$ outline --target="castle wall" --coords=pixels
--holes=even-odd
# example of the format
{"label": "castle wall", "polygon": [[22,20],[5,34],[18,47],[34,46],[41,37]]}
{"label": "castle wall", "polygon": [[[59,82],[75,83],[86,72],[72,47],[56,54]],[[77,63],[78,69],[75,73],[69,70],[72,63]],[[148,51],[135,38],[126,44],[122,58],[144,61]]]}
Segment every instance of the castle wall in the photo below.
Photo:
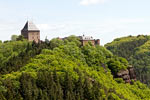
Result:
{"label": "castle wall", "polygon": [[[93,39],[93,38],[92,39],[87,39],[86,37],[82,38],[82,36],[78,36],[80,38],[81,45],[84,46],[90,42],[91,42],[92,45],[95,46],[95,45],[100,45],[100,39]],[[59,40],[65,40],[67,37],[64,38],[60,38],[58,37]],[[85,38],[85,39],[84,39]]]}
{"label": "castle wall", "polygon": [[91,42],[93,46],[98,45],[100,45],[100,40],[99,39],[97,40],[80,40],[82,44],[82,46],[84,46],[90,42]]}
{"label": "castle wall", "polygon": [[21,33],[24,37],[26,39],[29,41],[36,41],[34,42],[38,43],[40,39],[40,31],[21,31]]}
{"label": "castle wall", "polygon": [[31,41],[36,41],[34,42],[38,43],[40,39],[40,32],[38,31],[29,31],[28,34],[28,40]]}
{"label": "castle wall", "polygon": [[100,45],[100,39],[96,39],[98,40],[95,40],[95,45]]}
{"label": "castle wall", "polygon": [[26,31],[21,31],[21,35],[23,35],[25,39],[28,39],[28,32]]}
{"label": "castle wall", "polygon": [[81,40],[82,45],[84,46],[90,42],[91,42],[93,46],[95,45],[95,41],[93,40]]}

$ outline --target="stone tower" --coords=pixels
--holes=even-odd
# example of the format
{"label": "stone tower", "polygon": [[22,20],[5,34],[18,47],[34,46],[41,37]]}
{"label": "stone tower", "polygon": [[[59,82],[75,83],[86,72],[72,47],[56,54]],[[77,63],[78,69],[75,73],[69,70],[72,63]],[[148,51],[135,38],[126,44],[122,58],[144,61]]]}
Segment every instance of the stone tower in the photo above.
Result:
{"label": "stone tower", "polygon": [[36,27],[34,23],[30,21],[27,21],[24,27],[21,31],[21,35],[25,36],[23,37],[25,38],[29,41],[35,41],[36,43],[40,42],[40,30]]}

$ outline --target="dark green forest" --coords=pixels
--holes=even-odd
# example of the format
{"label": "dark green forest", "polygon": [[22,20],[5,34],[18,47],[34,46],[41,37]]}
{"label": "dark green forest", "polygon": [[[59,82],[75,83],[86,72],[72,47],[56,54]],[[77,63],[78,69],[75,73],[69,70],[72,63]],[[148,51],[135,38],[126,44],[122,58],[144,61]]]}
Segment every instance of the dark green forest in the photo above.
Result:
{"label": "dark green forest", "polygon": [[[148,67],[147,65],[143,66],[141,62],[145,63],[149,63],[148,60],[148,53],[149,37],[147,36],[129,37],[129,41],[128,46],[125,47],[126,44],[122,45],[123,46],[119,45],[119,40],[121,45],[125,40],[117,39],[117,43],[110,44],[106,45],[107,49],[104,47],[98,45],[93,47],[90,43],[85,46],[81,46],[79,39],[75,36],[71,36],[64,40],[60,40],[56,38],[49,41],[47,39],[43,42],[39,43],[29,42],[20,36],[18,39],[11,41],[0,42],[0,100],[150,100],[150,90],[147,85],[143,84],[149,82],[148,80],[144,79],[142,82],[138,81],[133,81],[132,84],[126,83],[120,78],[113,78],[113,74],[123,70],[127,69],[130,64],[141,70]],[[134,47],[130,46],[131,41],[135,41],[133,43]],[[141,80],[140,76],[145,78],[139,74],[138,79]],[[144,72],[146,73],[141,75],[148,75],[148,72]],[[134,55],[134,53],[138,54],[140,55]],[[132,51],[133,48],[136,51]],[[142,54],[145,54],[144,58]],[[140,57],[137,60],[136,57]],[[143,72],[137,72],[138,73],[143,73]],[[128,40],[128,38],[124,39]],[[148,71],[147,69],[144,70]]]}
{"label": "dark green forest", "polygon": [[105,47],[109,50],[115,55],[120,56],[118,57],[123,57],[127,59],[130,65],[134,66],[134,69],[135,67],[137,79],[141,81],[141,82],[146,84],[150,86],[150,76],[149,78],[150,74],[150,36],[142,35],[138,35],[140,36],[131,36],[119,38],[116,39],[112,42],[105,45]]}

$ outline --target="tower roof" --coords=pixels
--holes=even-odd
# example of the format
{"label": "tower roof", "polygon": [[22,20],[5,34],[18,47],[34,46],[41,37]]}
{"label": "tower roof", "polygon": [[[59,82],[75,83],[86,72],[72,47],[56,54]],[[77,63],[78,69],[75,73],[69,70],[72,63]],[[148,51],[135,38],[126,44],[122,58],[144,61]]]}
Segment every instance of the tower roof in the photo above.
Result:
{"label": "tower roof", "polygon": [[34,31],[39,31],[39,30],[36,26],[32,21],[27,21],[23,29],[21,30]]}

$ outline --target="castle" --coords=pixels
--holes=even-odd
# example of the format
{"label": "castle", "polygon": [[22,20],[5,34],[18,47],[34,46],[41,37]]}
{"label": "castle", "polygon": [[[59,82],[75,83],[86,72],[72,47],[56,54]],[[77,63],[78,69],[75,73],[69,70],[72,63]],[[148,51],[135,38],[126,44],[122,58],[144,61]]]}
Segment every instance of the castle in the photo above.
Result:
{"label": "castle", "polygon": [[21,35],[23,35],[25,39],[27,39],[29,41],[35,41],[36,43],[40,42],[40,30],[36,27],[34,23],[30,21],[27,21],[24,27],[21,31]]}
{"label": "castle", "polygon": [[[82,46],[84,46],[90,42],[93,46],[98,45],[100,45],[100,39],[93,39],[93,37],[92,36],[88,36],[82,35],[84,36],[77,36],[80,40]],[[69,37],[64,37],[66,38],[59,38],[57,39],[64,40],[68,38]]]}
{"label": "castle", "polygon": [[[29,21],[31,22],[27,21],[24,27],[21,31],[21,33],[24,37],[25,38],[29,41],[35,41],[37,43],[41,42],[40,41],[40,31],[33,22]],[[127,83],[131,83],[131,80],[135,80],[136,82],[136,78],[135,74],[134,69],[133,67],[129,67],[128,69],[124,70],[122,70],[115,75],[113,76],[116,78],[121,78]],[[77,36],[80,40],[82,46],[84,46],[90,42],[93,46],[98,45],[100,45],[100,39],[95,39],[91,36],[87,36],[83,35],[84,36]],[[64,40],[68,38],[69,37],[65,37],[63,38],[59,38],[57,39]]]}
{"label": "castle", "polygon": [[89,43],[87,42],[91,42],[91,43],[93,46],[98,45],[100,45],[100,39],[93,39],[93,37],[92,36],[88,36],[82,35],[84,36],[77,36],[79,37],[81,42],[83,46],[87,44]]}
{"label": "castle", "polygon": [[[27,21],[24,27],[21,31],[21,35],[23,35],[25,39],[27,39],[29,41],[35,41],[37,43],[41,42],[40,41],[40,31],[33,22],[29,21]],[[78,38],[79,38],[82,45],[83,46],[87,44],[88,42],[92,42],[91,43],[93,46],[98,45],[100,45],[100,40],[98,39],[93,39],[93,37],[92,36],[88,36],[82,35],[84,36],[78,36]],[[58,38],[63,40],[66,38]]]}

